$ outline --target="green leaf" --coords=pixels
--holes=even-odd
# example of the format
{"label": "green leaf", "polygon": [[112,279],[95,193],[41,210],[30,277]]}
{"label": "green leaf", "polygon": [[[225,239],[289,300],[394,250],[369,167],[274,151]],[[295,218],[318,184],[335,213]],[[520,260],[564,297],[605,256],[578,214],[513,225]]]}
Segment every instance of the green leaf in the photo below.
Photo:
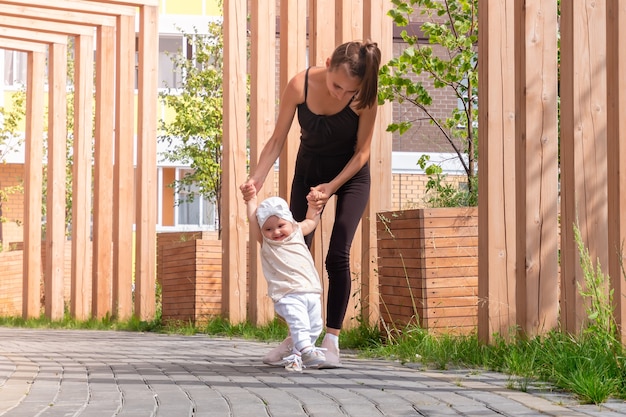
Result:
{"label": "green leaf", "polygon": [[[406,46],[397,56],[383,65],[379,79],[379,102],[412,103],[418,115],[408,111],[412,120],[394,120],[387,130],[401,135],[412,129],[414,120],[427,120],[438,129],[450,145],[453,153],[464,151],[472,166],[477,166],[477,131],[475,123],[477,119],[477,90],[478,84],[476,50],[478,35],[478,0],[392,0],[393,9],[388,12],[397,27],[402,27],[415,20],[416,12],[424,16],[421,31],[427,39],[426,43],[414,35],[408,34],[406,29],[402,29],[401,34]],[[458,189],[443,182],[445,178],[440,167],[427,167],[431,177],[429,181],[430,201],[438,205],[450,205],[477,201],[477,173],[466,168],[468,190]],[[462,109],[454,108],[442,116],[439,104],[432,96],[433,87],[459,99]],[[466,96],[469,101],[463,101]]]}

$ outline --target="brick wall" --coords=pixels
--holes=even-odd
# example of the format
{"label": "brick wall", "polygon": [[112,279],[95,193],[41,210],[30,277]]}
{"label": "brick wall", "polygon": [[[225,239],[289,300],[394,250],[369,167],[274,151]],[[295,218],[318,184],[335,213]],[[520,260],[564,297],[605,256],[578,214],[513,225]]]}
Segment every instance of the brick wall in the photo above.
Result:
{"label": "brick wall", "polygon": [[[400,210],[422,208],[426,207],[425,199],[426,185],[428,180],[427,176],[418,174],[399,174],[393,174],[392,181],[392,210]],[[445,183],[457,184],[466,182],[466,176],[447,175]]]}
{"label": "brick wall", "polygon": [[[393,150],[397,152],[453,152],[452,148],[438,128],[431,124],[425,114],[414,105],[406,101],[402,103],[393,103],[393,118],[394,122],[403,121],[413,121],[413,127],[401,135],[396,131],[393,135]],[[425,75],[410,77],[416,82],[421,82],[429,91],[433,100],[433,104],[430,109],[434,117],[442,119],[449,116],[454,109],[458,107],[458,100],[454,92],[450,88],[440,89],[435,89],[432,82]],[[406,47],[405,43],[393,42],[394,56],[399,56]],[[445,52],[442,48],[433,47],[435,54],[443,57]]]}
{"label": "brick wall", "polygon": [[[21,316],[22,312],[22,299],[23,253],[22,249],[23,245],[21,242],[16,245],[19,249],[15,250],[0,252],[0,264],[2,268],[0,283],[0,316]],[[67,241],[65,244],[63,277],[64,297],[65,302],[69,303],[71,296],[71,242]],[[46,253],[45,242],[43,242],[41,255],[42,257],[42,268],[45,269]],[[43,286],[45,279],[42,275],[41,286],[41,302],[43,307],[45,302]],[[90,300],[91,294],[91,281],[88,280],[85,290]]]}
{"label": "brick wall", "polygon": [[[5,243],[14,242],[18,242],[23,240],[23,229],[21,225],[23,221],[24,201],[22,190],[8,195],[8,201],[2,202],[2,217],[6,220],[1,225],[0,241]],[[24,168],[24,164],[18,164],[0,163],[0,189],[5,190],[10,187],[19,186],[23,184]]]}
{"label": "brick wall", "polygon": [[23,255],[22,251],[12,251],[10,252],[0,252],[0,265],[2,265],[2,279],[0,279],[0,316],[14,317],[22,315],[22,292],[23,288],[22,283],[23,259]]}

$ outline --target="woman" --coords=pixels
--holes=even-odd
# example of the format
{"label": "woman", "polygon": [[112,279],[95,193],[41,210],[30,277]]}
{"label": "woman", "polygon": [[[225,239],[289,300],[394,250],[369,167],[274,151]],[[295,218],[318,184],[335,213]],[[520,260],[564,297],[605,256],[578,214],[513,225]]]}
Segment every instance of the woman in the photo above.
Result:
{"label": "woman", "polygon": [[[301,129],[301,141],[297,157],[290,201],[290,208],[297,222],[305,218],[308,203],[321,210],[333,194],[337,196],[334,224],[329,243],[326,264],[329,281],[326,320],[326,334],[321,346],[326,350],[326,363],[320,367],[329,368],[340,366],[338,339],[350,296],[351,279],[349,254],[354,235],[369,198],[370,184],[369,160],[373,130],[377,111],[378,76],[381,54],[376,43],[369,41],[362,42],[354,41],[338,46],[323,67],[312,67],[295,75],[287,85],[281,99],[278,116],[274,131],[261,153],[255,170],[240,188],[246,199],[250,184],[259,191],[282,150],[296,111]],[[289,337],[264,357],[264,364],[280,364],[284,355],[291,352],[291,338]],[[311,245],[313,234],[306,236],[307,246]]]}

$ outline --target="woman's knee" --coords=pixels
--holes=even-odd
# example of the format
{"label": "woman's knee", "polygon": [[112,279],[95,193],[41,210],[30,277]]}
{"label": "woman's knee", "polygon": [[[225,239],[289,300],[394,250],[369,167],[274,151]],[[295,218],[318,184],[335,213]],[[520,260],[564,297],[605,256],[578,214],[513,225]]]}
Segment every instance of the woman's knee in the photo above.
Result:
{"label": "woman's knee", "polygon": [[349,270],[350,266],[350,255],[348,251],[329,250],[325,262],[327,271],[336,271]]}

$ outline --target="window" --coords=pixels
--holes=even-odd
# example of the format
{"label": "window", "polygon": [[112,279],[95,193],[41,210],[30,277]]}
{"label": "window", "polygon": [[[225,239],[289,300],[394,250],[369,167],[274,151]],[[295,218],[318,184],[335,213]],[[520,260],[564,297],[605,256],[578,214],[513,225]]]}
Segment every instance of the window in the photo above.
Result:
{"label": "window", "polygon": [[[198,186],[192,185],[187,189],[178,193],[176,197],[176,203],[175,214],[177,226],[182,226],[206,228],[213,230],[216,228],[216,208],[214,202],[209,201],[204,197],[198,193]],[[181,178],[190,170],[186,169],[177,169],[177,177]]]}
{"label": "window", "polygon": [[184,50],[186,55],[188,55],[188,51],[184,44],[184,38],[181,36],[176,36],[171,35],[167,36],[160,36],[159,41],[159,88],[181,88],[181,72],[175,71],[173,62],[172,61],[172,56],[178,54]]}
{"label": "window", "polygon": [[3,50],[4,63],[3,67],[4,77],[4,86],[26,85],[27,63],[27,53],[23,52],[15,51]]}

